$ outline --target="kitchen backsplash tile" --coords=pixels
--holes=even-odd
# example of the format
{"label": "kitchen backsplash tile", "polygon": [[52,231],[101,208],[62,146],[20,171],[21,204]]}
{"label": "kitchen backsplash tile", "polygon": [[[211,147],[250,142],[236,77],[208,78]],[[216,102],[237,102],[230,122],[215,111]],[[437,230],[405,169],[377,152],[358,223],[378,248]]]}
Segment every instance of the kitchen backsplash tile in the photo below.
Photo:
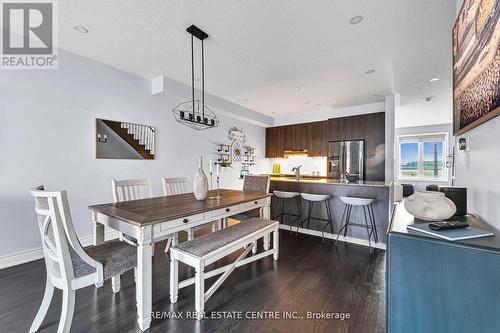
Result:
{"label": "kitchen backsplash tile", "polygon": [[293,174],[292,169],[297,166],[302,165],[301,170],[301,175],[310,174],[318,172],[320,176],[327,176],[327,161],[326,157],[301,157],[298,156],[294,157],[290,157],[286,159],[269,159],[271,167],[268,173],[272,173],[272,165],[275,163],[281,163],[281,174]]}

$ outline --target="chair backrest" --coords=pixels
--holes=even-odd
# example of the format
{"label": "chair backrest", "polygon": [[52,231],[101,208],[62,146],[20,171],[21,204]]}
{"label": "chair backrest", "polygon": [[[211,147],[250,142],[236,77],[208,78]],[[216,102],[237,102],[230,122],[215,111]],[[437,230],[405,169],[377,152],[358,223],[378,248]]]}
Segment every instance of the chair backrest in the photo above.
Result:
{"label": "chair backrest", "polygon": [[184,177],[168,178],[164,177],[163,179],[162,177],[163,192],[165,196],[181,194],[193,192],[192,187],[193,186],[189,177]]}
{"label": "chair backrest", "polygon": [[49,192],[44,190],[44,186],[42,184],[29,192],[35,199],[35,209],[37,216],[45,261],[47,270],[47,274],[52,276],[63,283],[69,284],[74,278],[74,274],[72,257],[78,256],[90,265],[96,267],[101,265],[86,254],[81,245],[76,234],[71,216],[66,191],[55,191]]}
{"label": "chair backrest", "polygon": [[270,176],[247,175],[246,175],[245,176],[244,178],[243,191],[254,192],[260,192],[269,193],[270,181]]}
{"label": "chair backrest", "polygon": [[112,180],[113,200],[115,202],[128,201],[133,200],[144,199],[153,197],[152,185],[150,179],[131,179],[127,180]]}

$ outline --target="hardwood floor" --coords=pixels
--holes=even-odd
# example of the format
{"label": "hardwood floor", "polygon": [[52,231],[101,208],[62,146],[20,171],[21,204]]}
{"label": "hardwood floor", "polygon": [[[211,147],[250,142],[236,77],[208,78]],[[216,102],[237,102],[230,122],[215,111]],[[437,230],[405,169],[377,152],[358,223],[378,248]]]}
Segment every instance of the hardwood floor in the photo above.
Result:
{"label": "hardwood floor", "polygon": [[[345,332],[358,333],[385,332],[385,251],[375,249],[374,254],[370,255],[367,247],[341,243],[336,248],[332,241],[301,234],[297,235],[280,230],[280,258],[276,263],[269,257],[236,269],[215,293],[206,304],[207,315],[241,311],[244,318],[208,319],[198,322],[192,319],[154,319],[148,332],[274,332]],[[71,332],[139,332],[136,321],[135,286],[132,271],[122,275],[121,291],[117,294],[112,293],[110,280],[101,288],[90,287],[77,291],[75,311]],[[45,269],[43,259],[0,271],[0,332],[27,332],[41,302],[45,283]],[[194,312],[194,286],[180,290],[178,303],[172,305],[169,300],[169,258],[162,251],[164,244],[158,243],[154,260],[153,310],[161,312]],[[56,290],[52,303],[39,332],[56,332],[61,308],[61,294]],[[305,319],[244,319],[251,314],[247,311],[277,311],[282,315],[283,311],[296,312]],[[343,320],[327,319],[306,319],[307,311],[320,312],[341,312],[350,313],[350,319]],[[182,279],[195,273],[182,264],[178,275]],[[238,254],[233,254],[230,260],[234,260]],[[209,279],[208,286],[216,279]]]}

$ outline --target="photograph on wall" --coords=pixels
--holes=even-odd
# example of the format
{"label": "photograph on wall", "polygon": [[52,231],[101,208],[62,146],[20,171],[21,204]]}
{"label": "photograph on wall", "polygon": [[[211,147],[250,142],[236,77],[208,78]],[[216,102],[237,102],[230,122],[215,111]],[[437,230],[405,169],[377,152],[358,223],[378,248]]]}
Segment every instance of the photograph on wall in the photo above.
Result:
{"label": "photograph on wall", "polygon": [[453,68],[454,128],[454,134],[459,135],[475,127],[500,114],[500,90],[499,86],[500,72],[500,53],[499,49],[500,39],[500,27],[498,20],[500,13],[500,0],[464,0],[463,4],[453,30]]}

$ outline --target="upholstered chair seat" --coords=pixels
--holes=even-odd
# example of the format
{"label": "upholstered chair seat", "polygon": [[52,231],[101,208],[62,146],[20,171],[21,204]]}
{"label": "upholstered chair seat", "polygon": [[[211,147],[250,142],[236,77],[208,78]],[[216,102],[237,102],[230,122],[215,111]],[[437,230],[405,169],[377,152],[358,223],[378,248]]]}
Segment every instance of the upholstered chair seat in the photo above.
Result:
{"label": "upholstered chair seat", "polygon": [[[103,275],[105,280],[134,268],[137,264],[137,248],[125,242],[117,240],[85,248],[84,251],[91,257],[103,265]],[[95,272],[95,268],[89,265],[76,254],[71,256],[75,277],[80,277]]]}

